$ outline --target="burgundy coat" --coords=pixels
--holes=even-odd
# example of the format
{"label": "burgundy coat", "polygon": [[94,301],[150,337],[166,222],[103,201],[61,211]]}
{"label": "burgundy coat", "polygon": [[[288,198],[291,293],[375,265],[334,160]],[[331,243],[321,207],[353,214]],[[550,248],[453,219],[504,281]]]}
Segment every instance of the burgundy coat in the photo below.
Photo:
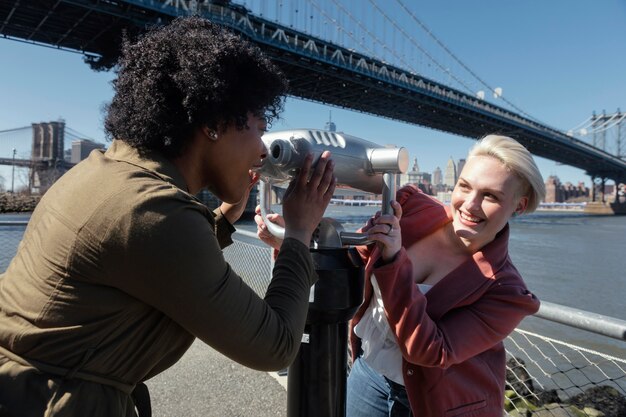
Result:
{"label": "burgundy coat", "polygon": [[380,256],[380,249],[374,248],[370,254],[366,248],[360,253],[367,257],[365,299],[349,326],[353,359],[360,350],[360,339],[354,334],[354,328],[365,312],[372,296],[371,275],[375,274],[383,298],[386,316],[403,355],[403,376],[413,414],[417,417],[471,416],[490,417],[501,417],[503,413],[505,374],[505,350],[502,342],[524,317],[535,313],[539,307],[539,300],[528,291],[521,277],[508,256],[508,225],[488,244],[431,288],[424,296],[412,280],[412,264],[404,249],[451,221],[450,213],[441,203],[410,186],[398,190],[397,201],[402,205],[403,215],[401,222],[403,247],[393,262],[381,266],[375,265]]}

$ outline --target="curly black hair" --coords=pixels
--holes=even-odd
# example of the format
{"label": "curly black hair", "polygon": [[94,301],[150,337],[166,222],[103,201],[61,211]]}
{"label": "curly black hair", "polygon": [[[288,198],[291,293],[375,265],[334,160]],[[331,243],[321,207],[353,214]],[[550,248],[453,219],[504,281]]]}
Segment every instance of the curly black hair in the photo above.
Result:
{"label": "curly black hair", "polygon": [[125,41],[117,70],[117,78],[112,82],[115,94],[107,109],[104,125],[108,138],[120,139],[141,151],[156,150],[169,157],[179,156],[195,130],[204,125],[214,130],[233,123],[239,129],[247,128],[246,124],[248,112],[266,117],[269,124],[282,111],[288,82],[283,74],[256,46],[219,26],[199,17],[176,18],[169,25],[151,30],[136,42]]}

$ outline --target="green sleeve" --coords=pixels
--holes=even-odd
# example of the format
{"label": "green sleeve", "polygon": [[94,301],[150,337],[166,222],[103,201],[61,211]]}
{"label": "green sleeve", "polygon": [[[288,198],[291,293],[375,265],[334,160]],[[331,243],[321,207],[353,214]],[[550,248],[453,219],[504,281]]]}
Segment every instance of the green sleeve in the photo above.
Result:
{"label": "green sleeve", "polygon": [[[135,208],[130,218],[121,218],[105,239],[104,257],[112,266],[111,280],[115,286],[159,310],[188,331],[228,357],[246,366],[260,370],[277,370],[289,366],[299,349],[306,318],[310,288],[317,278],[307,246],[294,239],[286,239],[276,260],[272,278],[265,297],[261,298],[246,284],[224,259],[221,248],[209,220],[200,210],[175,200],[154,198]],[[154,213],[165,213],[155,217]]]}

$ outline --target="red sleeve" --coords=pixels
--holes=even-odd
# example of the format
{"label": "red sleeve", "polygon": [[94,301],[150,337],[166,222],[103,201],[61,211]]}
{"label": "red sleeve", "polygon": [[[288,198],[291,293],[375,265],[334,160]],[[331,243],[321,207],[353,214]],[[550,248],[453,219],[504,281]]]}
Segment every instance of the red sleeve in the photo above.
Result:
{"label": "red sleeve", "polygon": [[490,348],[504,339],[519,323],[524,317],[537,311],[540,303],[525,287],[519,277],[509,275],[490,280],[489,287],[476,301],[450,310],[435,323],[427,313],[427,300],[412,281],[412,265],[403,248],[393,262],[375,269],[374,273],[381,291],[389,324],[396,337],[403,356],[407,361],[422,366],[445,368],[464,361]]}
{"label": "red sleeve", "polygon": [[400,221],[400,225],[402,232],[402,247],[409,247],[418,240],[440,228],[451,220],[444,205],[433,197],[425,194],[421,190],[411,185],[403,187],[397,192],[396,199],[400,204],[402,208],[402,217]]}
{"label": "red sleeve", "polygon": [[[403,214],[400,220],[400,225],[402,232],[402,247],[409,247],[418,240],[427,235],[433,232],[451,220],[444,205],[433,197],[425,194],[419,189],[412,185],[407,185],[399,189],[396,195],[396,200],[401,205]],[[375,254],[374,249],[375,245],[357,247],[358,252],[365,263]],[[367,221],[373,220],[373,217]],[[363,231],[360,228],[358,232]]]}

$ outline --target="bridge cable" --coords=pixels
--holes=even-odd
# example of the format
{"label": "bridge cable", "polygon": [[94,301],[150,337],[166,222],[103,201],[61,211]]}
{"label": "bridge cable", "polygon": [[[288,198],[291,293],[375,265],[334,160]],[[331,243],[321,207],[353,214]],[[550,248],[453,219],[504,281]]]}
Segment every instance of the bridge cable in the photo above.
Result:
{"label": "bridge cable", "polygon": [[[386,44],[379,40],[378,37],[373,34],[357,19],[348,11],[335,0],[332,0],[334,4],[338,6],[349,18],[357,23],[370,37],[374,41],[381,45],[383,49],[387,50],[397,59],[406,66],[407,71],[408,70],[419,74],[419,71],[401,57],[392,49]],[[339,30],[347,34],[354,41],[363,48],[363,52],[375,58],[376,53],[366,46],[362,40],[357,40],[352,33],[345,31],[339,24],[338,27]],[[336,24],[339,22],[334,18],[329,16],[319,4],[313,0],[309,2],[323,15],[332,23]],[[440,67],[443,68],[433,57],[429,56],[427,51],[423,49],[419,44],[414,45],[430,58],[431,61]],[[465,87],[467,91],[471,93],[471,89],[459,80],[456,81]],[[387,17],[388,20],[401,31],[403,30],[389,18]],[[412,41],[411,37],[405,33],[405,38]],[[379,10],[380,10],[376,4],[373,5]],[[455,77],[450,72],[449,74],[453,78]]]}
{"label": "bridge cable", "polygon": [[14,131],[30,129],[33,127],[31,126],[23,126],[25,127],[20,127],[16,128],[8,129],[0,131],[0,134],[5,133],[14,132]]}
{"label": "bridge cable", "polygon": [[[356,23],[361,30],[365,31],[372,41],[380,45],[383,49],[387,51],[392,55],[400,62],[404,65],[406,69],[414,72],[418,72],[415,68],[396,52],[394,48],[390,48],[387,44],[383,42],[368,29],[367,27],[339,2],[336,0],[332,0],[334,4],[344,12],[350,19]],[[359,44],[365,48],[367,53],[375,57],[375,52],[369,52],[366,47],[361,40]]]}
{"label": "bridge cable", "polygon": [[408,39],[410,43],[414,45],[417,48],[428,58],[442,71],[456,81],[460,85],[464,87],[469,94],[474,95],[474,93],[471,88],[467,85],[460,79],[443,66],[432,56],[418,43],[401,27],[380,8],[373,0],[369,0],[369,1],[383,17],[387,20]]}
{"label": "bridge cable", "polygon": [[[620,124],[626,118],[626,114],[623,114],[620,119],[615,121],[609,125],[612,120],[620,115],[620,113],[615,113],[617,114],[612,115],[610,119],[606,121],[601,124],[594,126],[596,120],[594,115],[591,116],[574,128],[573,128],[568,131],[574,132],[578,131],[582,136],[591,134],[598,133],[611,129]],[[579,131],[583,130],[587,131],[584,134]]]}
{"label": "bridge cable", "polygon": [[[614,118],[618,116],[617,114],[612,114],[608,119],[606,115],[605,115],[598,117],[596,117],[592,116],[592,121],[591,125],[593,129],[593,131],[597,131],[603,128],[609,124]],[[597,124],[595,123],[598,122]]]}
{"label": "bridge cable", "polygon": [[609,125],[610,122],[617,117],[618,117],[618,114],[613,115],[610,119],[590,132],[588,133],[599,133],[610,129],[620,124],[626,117],[626,113],[624,113],[620,118]]}
{"label": "bridge cable", "polygon": [[[309,3],[316,9],[330,22],[336,25],[340,32],[344,32],[357,44],[363,48],[363,52],[371,56],[375,56],[375,52],[370,49],[361,41],[357,40],[353,34],[349,32],[345,32],[342,27],[339,25],[337,20],[331,16],[329,16],[319,4],[313,0],[310,0]],[[333,0],[335,4],[337,3]]]}
{"label": "bridge cable", "polygon": [[[401,0],[395,0],[405,12],[441,47],[463,68],[471,74],[478,82],[495,94],[495,89],[488,84],[455,55],[442,41],[437,38],[427,26],[420,20],[414,14]],[[535,121],[544,124],[511,102],[503,96],[500,96],[500,98],[518,112]]]}
{"label": "bridge cable", "polygon": [[591,131],[595,129],[594,124],[595,120],[593,120],[593,117],[591,117],[587,120],[586,124],[577,129],[580,133],[581,130],[586,130],[588,134],[590,130]]}
{"label": "bridge cable", "polygon": [[75,130],[66,126],[65,128],[65,132],[70,134],[72,136],[82,139],[86,139],[90,140],[94,142],[99,142],[94,139],[90,137],[89,136]]}
{"label": "bridge cable", "polygon": [[568,130],[569,131],[575,131],[584,128],[589,125],[591,120],[593,116],[590,116],[582,122],[580,123],[576,126]]}

